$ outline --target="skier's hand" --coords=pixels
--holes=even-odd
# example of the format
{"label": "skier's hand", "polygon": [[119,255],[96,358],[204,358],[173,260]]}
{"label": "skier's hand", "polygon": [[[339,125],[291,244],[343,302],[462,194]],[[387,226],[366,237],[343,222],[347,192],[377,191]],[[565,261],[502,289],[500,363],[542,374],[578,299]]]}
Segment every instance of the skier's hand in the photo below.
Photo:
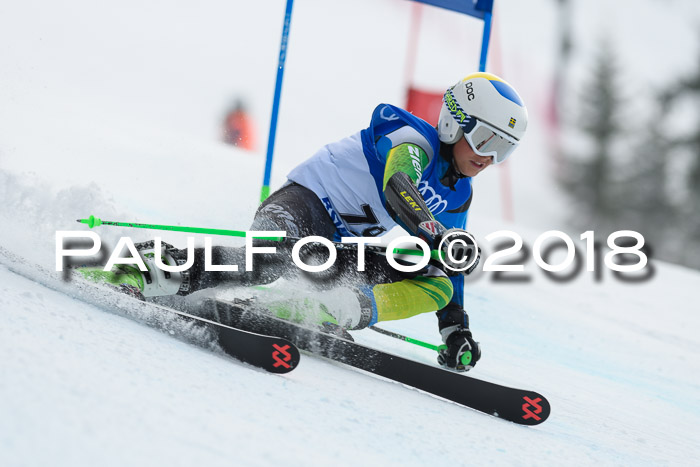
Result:
{"label": "skier's hand", "polygon": [[458,371],[467,371],[474,367],[481,356],[481,350],[478,342],[474,341],[470,330],[462,328],[455,331],[448,336],[443,346],[440,346],[438,357],[438,363],[442,366]]}
{"label": "skier's hand", "polygon": [[420,222],[417,229],[417,236],[421,238],[427,242],[431,249],[436,249],[443,235],[447,230],[439,221],[433,220]]}
{"label": "skier's hand", "polygon": [[447,275],[455,275],[459,274],[468,275],[475,270],[480,260],[481,251],[476,244],[474,238],[466,231],[462,229],[453,228],[447,230],[440,235],[436,243],[436,247],[440,248],[440,253]]}

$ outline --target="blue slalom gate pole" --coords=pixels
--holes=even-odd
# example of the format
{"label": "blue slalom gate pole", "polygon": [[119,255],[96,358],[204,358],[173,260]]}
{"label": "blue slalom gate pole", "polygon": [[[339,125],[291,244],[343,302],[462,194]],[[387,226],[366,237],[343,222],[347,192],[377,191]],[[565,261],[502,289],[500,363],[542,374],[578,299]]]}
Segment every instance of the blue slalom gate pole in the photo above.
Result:
{"label": "blue slalom gate pole", "polygon": [[261,202],[265,200],[270,194],[270,183],[272,164],[278,117],[281,92],[288,41],[293,3],[293,0],[287,0],[284,22],[280,47],[280,51],[277,74],[273,104],[270,127],[267,149],[265,170],[264,172],[263,185],[261,191]]}
{"label": "blue slalom gate pole", "polygon": [[492,12],[486,12],[483,19],[484,21],[484,26],[482,40],[482,45],[480,58],[479,71],[484,73],[486,69],[486,64],[490,37],[492,17]]}

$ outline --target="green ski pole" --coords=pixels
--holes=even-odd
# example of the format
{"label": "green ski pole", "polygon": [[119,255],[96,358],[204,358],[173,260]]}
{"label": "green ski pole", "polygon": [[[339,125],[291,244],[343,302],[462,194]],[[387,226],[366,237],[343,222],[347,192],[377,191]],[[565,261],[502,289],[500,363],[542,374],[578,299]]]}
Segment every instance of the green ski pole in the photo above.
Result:
{"label": "green ski pole", "polygon": [[[133,228],[172,231],[203,234],[231,236],[238,237],[246,237],[246,231],[205,228],[150,224],[127,222],[106,221],[91,215],[86,219],[78,219],[77,222],[86,224],[90,229],[101,225],[116,226]],[[401,255],[422,256],[423,254],[422,250],[398,248],[394,248],[392,253]],[[273,241],[284,241],[286,237],[255,237]],[[437,250],[431,250],[431,259],[439,260],[439,254]],[[376,247],[368,246],[367,250],[377,249],[381,250],[381,247]],[[295,238],[289,237],[290,240],[300,240]]]}
{"label": "green ski pole", "polygon": [[[442,344],[438,346],[403,335],[374,326],[369,326],[369,328],[381,334],[389,336],[403,341],[439,352],[440,350],[447,349],[446,345]],[[472,357],[471,351],[466,351],[461,358],[461,363],[466,366],[471,363]]]}
{"label": "green ski pole", "polygon": [[[133,228],[161,230],[205,234],[220,235],[242,237],[246,237],[246,231],[218,229],[191,227],[136,223],[126,222],[105,221],[92,215],[86,219],[78,219],[77,222],[88,225],[90,229],[102,225],[117,226]],[[282,241],[285,237],[259,237],[259,238],[276,241]]]}

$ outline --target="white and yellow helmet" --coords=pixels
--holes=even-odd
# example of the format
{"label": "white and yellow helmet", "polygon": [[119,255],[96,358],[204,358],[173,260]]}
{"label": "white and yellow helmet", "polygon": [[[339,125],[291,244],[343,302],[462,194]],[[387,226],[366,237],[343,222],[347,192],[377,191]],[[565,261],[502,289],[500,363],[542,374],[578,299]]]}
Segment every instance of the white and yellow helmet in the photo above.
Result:
{"label": "white and yellow helmet", "polygon": [[437,129],[440,141],[447,144],[455,144],[463,135],[477,154],[484,156],[493,156],[494,165],[503,162],[517,146],[524,135],[527,127],[527,111],[521,98],[510,84],[493,74],[480,72],[468,75],[445,92]]}

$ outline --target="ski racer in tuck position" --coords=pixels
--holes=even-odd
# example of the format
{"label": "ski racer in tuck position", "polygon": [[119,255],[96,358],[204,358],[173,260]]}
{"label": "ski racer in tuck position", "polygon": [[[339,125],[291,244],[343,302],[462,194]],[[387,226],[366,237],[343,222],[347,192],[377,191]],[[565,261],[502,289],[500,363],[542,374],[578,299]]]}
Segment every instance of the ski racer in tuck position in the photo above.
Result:
{"label": "ski racer in tuck position", "polygon": [[[398,225],[436,250],[446,235],[464,240],[449,245],[473,245],[465,230],[472,194],[472,178],[493,164],[502,163],[518,145],[526,130],[527,111],[517,92],[506,82],[493,74],[473,73],[445,91],[437,129],[404,110],[388,104],[381,104],[375,108],[368,128],[324,147],[289,173],[286,184],[267,198],[257,211],[250,231],[286,231],[288,237],[322,236],[336,241],[343,237],[381,235]],[[478,258],[469,269],[459,274],[434,261],[417,273],[403,273],[389,266],[384,255],[367,253],[365,271],[357,272],[357,250],[340,248],[334,267],[325,273],[310,273],[313,283],[336,293],[341,286],[352,291],[349,305],[340,310],[329,309],[326,318],[345,329],[361,329],[382,321],[404,319],[423,313],[436,311],[439,329],[444,345],[437,358],[441,365],[460,371],[468,370],[480,359],[481,351],[470,330],[468,316],[463,307],[464,276],[475,268]],[[165,274],[153,265],[153,242],[142,243],[138,250],[150,272],[149,277],[134,267],[119,265],[106,280],[114,284],[127,284],[138,289],[144,297],[191,293],[195,291],[225,284],[248,286],[271,283],[282,276],[300,275],[291,258],[292,243],[255,239],[255,246],[277,246],[277,253],[256,255],[253,271],[247,272],[240,266],[246,262],[243,248],[213,247],[211,265],[239,265],[239,272],[205,271],[204,249],[196,248],[194,266],[182,273]],[[169,264],[184,264],[188,252],[164,244],[161,256]]]}

